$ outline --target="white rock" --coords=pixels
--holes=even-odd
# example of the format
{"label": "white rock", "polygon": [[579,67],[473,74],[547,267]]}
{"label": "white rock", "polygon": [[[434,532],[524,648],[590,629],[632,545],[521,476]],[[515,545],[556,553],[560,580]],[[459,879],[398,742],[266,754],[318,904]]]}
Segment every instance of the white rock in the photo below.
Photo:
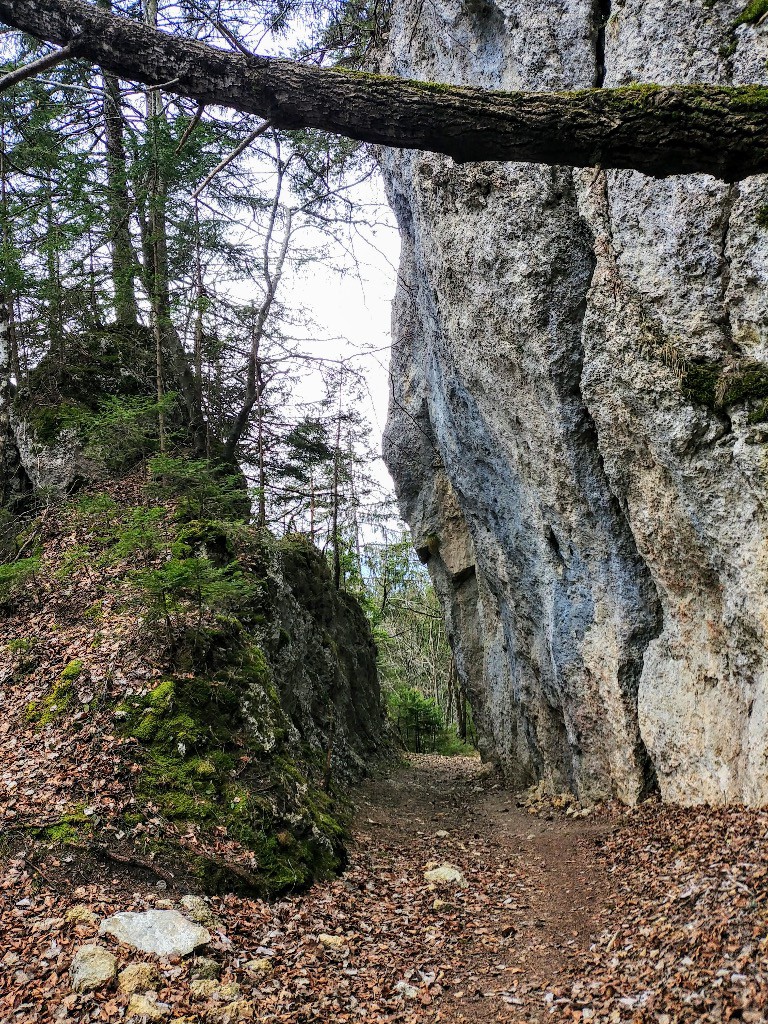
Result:
{"label": "white rock", "polygon": [[149,910],[144,912],[122,912],[105,919],[100,926],[100,934],[109,934],[125,944],[145,952],[160,955],[174,955],[183,956],[193,952],[197,948],[210,942],[211,936],[205,928],[191,922],[181,914],[172,910]]}
{"label": "white rock", "polygon": [[102,947],[94,945],[86,945],[79,948],[74,955],[70,968],[70,975],[72,987],[75,992],[84,993],[104,987],[114,980],[117,972],[117,959],[111,952]]}
{"label": "white rock", "polygon": [[466,887],[468,883],[462,871],[457,867],[448,863],[443,863],[438,867],[425,871],[424,876],[425,881],[431,884],[442,885],[453,885],[459,887]]}

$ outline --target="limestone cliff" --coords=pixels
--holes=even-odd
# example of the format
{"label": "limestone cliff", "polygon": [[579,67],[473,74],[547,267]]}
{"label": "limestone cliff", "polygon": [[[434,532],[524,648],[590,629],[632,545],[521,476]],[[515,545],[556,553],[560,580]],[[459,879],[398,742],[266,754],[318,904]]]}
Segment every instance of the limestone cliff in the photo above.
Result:
{"label": "limestone cliff", "polygon": [[[703,175],[654,180],[635,173],[504,164],[456,165],[447,157],[387,151],[381,158],[404,245],[394,312],[393,396],[384,448],[404,514],[443,600],[459,671],[469,685],[487,756],[498,759],[515,784],[542,778],[591,799],[613,793],[632,803],[658,781],[663,797],[680,803],[768,801],[768,549],[766,545],[766,444],[768,440],[768,188],[761,177],[728,186]],[[768,28],[743,17],[743,0],[625,0],[621,2],[488,0],[395,0],[387,70],[412,77],[506,89],[552,90],[646,82],[767,82]]]}

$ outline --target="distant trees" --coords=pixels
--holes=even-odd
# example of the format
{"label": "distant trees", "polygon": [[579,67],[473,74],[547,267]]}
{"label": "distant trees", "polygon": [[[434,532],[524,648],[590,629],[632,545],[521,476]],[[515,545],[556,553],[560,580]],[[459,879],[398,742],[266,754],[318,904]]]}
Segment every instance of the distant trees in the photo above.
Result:
{"label": "distant trees", "polygon": [[[27,395],[49,425],[61,426],[61,405],[73,402],[99,412],[98,373],[72,395],[72,367],[89,364],[93,353],[121,365],[145,398],[150,393],[156,401],[157,445],[162,452],[183,440],[193,453],[243,465],[256,477],[259,523],[267,525],[267,471],[272,451],[298,423],[276,417],[304,374],[323,364],[316,354],[306,361],[306,330],[295,336],[298,304],[283,301],[284,274],[326,256],[332,239],[346,230],[354,209],[345,194],[371,172],[371,165],[351,142],[333,146],[315,132],[280,133],[261,120],[213,114],[156,86],[134,86],[78,60],[49,68],[0,92],[0,428],[8,448],[8,403]],[[242,45],[221,21],[221,6],[201,4],[174,9],[172,16],[190,32]],[[30,62],[42,51],[39,45],[20,35],[6,34],[0,52],[4,72]],[[99,0],[102,9],[139,17],[137,7],[121,0]],[[151,28],[162,18],[155,0],[144,0],[140,17]],[[234,25],[248,8],[233,2]]]}
{"label": "distant trees", "polygon": [[414,552],[408,534],[380,528],[376,538],[365,545],[362,562],[360,597],[372,623],[379,652],[379,671],[391,718],[405,745],[415,751],[437,750],[447,753],[458,752],[475,744],[477,739],[466,691],[457,676],[440,606],[427,574]]}

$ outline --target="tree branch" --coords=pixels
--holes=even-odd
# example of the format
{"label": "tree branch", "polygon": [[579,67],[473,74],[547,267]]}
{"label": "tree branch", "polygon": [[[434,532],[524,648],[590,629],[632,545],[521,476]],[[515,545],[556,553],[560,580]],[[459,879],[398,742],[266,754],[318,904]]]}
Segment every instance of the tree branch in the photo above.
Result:
{"label": "tree branch", "polygon": [[73,39],[59,50],[45,55],[38,59],[3,76],[0,80],[0,93],[6,91],[16,84],[51,68],[74,56],[78,55],[79,47],[77,39]]}
{"label": "tree branch", "polygon": [[730,182],[768,170],[768,87],[666,86],[647,85],[557,93],[504,93],[321,68],[278,59],[228,52],[106,13],[79,0],[0,0],[0,21],[61,46],[78,39],[81,53],[115,75],[189,96],[206,105],[219,105],[259,115],[281,129],[314,128],[385,146],[445,153],[458,161],[507,160],[553,164],[633,168],[653,176],[705,172]]}
{"label": "tree branch", "polygon": [[227,155],[222,160],[209,174],[205,179],[195,190],[192,194],[192,198],[198,198],[199,196],[218,173],[223,170],[271,126],[270,122],[266,121],[253,131],[244,139]]}

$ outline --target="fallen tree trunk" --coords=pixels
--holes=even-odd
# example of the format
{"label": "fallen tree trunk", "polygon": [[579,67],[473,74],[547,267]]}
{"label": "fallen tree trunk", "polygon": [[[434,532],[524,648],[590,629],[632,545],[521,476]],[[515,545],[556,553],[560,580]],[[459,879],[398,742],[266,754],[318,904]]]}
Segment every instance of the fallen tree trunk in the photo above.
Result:
{"label": "fallen tree trunk", "polygon": [[77,0],[0,0],[0,21],[62,47],[75,42],[80,53],[110,73],[194,98],[204,105],[219,105],[262,116],[282,129],[314,128],[385,146],[440,152],[460,161],[507,160],[578,166],[633,168],[652,176],[704,172],[731,182],[768,169],[768,87],[673,86],[637,86],[558,93],[504,93],[321,68],[278,59],[227,52],[114,15]]}

